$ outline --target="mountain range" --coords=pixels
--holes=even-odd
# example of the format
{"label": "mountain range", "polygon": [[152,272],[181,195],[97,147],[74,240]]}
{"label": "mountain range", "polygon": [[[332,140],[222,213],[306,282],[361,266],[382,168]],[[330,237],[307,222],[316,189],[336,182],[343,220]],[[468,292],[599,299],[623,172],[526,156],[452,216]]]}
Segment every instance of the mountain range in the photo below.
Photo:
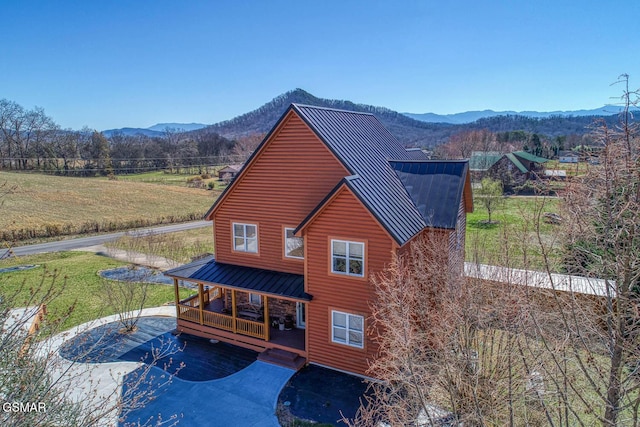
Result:
{"label": "mountain range", "polygon": [[555,116],[564,117],[608,116],[620,113],[623,107],[612,105],[606,105],[600,108],[588,110],[555,111],[549,112],[527,111],[496,111],[492,110],[472,111],[443,115],[434,113],[402,113],[405,115],[414,119],[427,122],[434,123],[464,124],[471,123],[484,118],[499,116],[522,116],[532,118],[547,118]]}
{"label": "mountain range", "polygon": [[295,89],[277,97],[257,109],[229,120],[209,125],[194,123],[162,123],[146,128],[133,128],[111,129],[102,132],[108,137],[118,132],[127,135],[141,134],[152,137],[163,137],[167,129],[189,133],[214,132],[231,139],[268,132],[291,103],[295,103],[362,112],[374,114],[390,132],[406,146],[430,147],[446,141],[451,134],[467,130],[486,129],[495,132],[521,130],[532,133],[541,133],[552,137],[571,134],[584,134],[589,131],[588,127],[596,117],[608,117],[607,121],[613,122],[620,107],[608,106],[592,110],[543,112],[529,111],[522,112],[485,110],[443,115],[431,113],[418,114],[410,113],[401,113],[382,107],[354,103],[349,101],[319,98],[301,89]]}

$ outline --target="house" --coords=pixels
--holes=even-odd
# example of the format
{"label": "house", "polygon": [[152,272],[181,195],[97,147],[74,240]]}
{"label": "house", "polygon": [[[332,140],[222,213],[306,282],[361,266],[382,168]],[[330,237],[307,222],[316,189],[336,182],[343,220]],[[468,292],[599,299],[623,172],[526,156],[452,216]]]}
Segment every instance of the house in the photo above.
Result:
{"label": "house", "polygon": [[[216,257],[208,257],[166,272],[174,281],[176,292],[177,329],[183,332],[231,343],[260,351],[259,359],[297,368],[308,362],[364,376],[370,359],[376,354],[376,344],[367,332],[371,302],[375,297],[371,279],[391,262],[393,253],[409,251],[414,238],[435,229],[449,240],[449,269],[462,275],[466,213],[473,209],[468,162],[417,160],[370,114],[292,104],[254,152],[232,183],[216,201],[205,216],[212,222]],[[198,295],[179,301],[178,286],[180,280],[198,284]],[[281,174],[282,163],[288,164],[288,174]]]}
{"label": "house", "polygon": [[224,181],[228,184],[234,179],[241,169],[243,165],[241,164],[233,164],[225,167],[219,170],[218,171],[218,176],[220,181]]}
{"label": "house", "polygon": [[475,180],[486,177],[490,177],[502,182],[505,191],[510,191],[528,181],[537,179],[543,170],[543,164],[549,160],[523,151],[516,151],[508,154],[502,154],[495,152],[472,152],[470,160],[470,169]]}
{"label": "house", "polygon": [[558,153],[559,164],[560,163],[578,163],[579,159],[579,157],[578,153],[571,151],[562,151]]}

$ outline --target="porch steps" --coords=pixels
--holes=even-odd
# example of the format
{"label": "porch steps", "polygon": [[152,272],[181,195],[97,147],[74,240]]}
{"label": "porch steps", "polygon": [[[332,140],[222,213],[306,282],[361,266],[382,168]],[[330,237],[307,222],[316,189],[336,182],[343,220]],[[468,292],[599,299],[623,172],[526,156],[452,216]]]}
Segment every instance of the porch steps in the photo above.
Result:
{"label": "porch steps", "polygon": [[276,348],[270,348],[262,352],[258,355],[257,359],[261,361],[281,366],[298,371],[306,364],[306,359],[295,353]]}

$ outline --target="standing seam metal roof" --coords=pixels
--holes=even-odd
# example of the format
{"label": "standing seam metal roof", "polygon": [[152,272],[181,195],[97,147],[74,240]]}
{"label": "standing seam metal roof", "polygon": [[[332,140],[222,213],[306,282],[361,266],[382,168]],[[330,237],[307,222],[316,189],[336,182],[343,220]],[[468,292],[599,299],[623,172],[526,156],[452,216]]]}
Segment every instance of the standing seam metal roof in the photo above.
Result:
{"label": "standing seam metal roof", "polygon": [[304,276],[300,275],[228,264],[216,262],[213,256],[205,258],[167,271],[165,275],[188,281],[203,282],[267,294],[274,296],[285,297],[307,301],[312,297],[304,291]]}
{"label": "standing seam metal roof", "polygon": [[410,160],[410,156],[403,147],[373,115],[293,104],[293,107],[300,116],[315,132],[353,175],[345,181],[349,187],[384,227],[399,245],[402,245],[427,225],[413,203],[411,199],[388,162],[392,159],[403,159]]}
{"label": "standing seam metal roof", "polygon": [[[373,115],[293,104],[293,108],[314,131],[353,175],[346,178],[343,183],[347,185],[395,240],[401,246],[427,226],[449,228],[455,228],[459,203],[465,178],[451,173],[441,173],[439,179],[434,179],[434,186],[423,196],[418,196],[408,189],[399,174],[406,178],[413,175],[397,171],[390,161],[406,162],[414,167],[427,164],[420,170],[421,188],[427,180],[427,176],[436,173],[437,165],[446,164],[449,169],[453,168],[453,163],[423,160],[414,160],[413,155],[404,148]],[[420,210],[420,204],[432,198],[437,203],[451,203],[447,208],[441,207],[437,215],[426,215],[424,210]],[[298,230],[310,219],[317,210],[316,208],[300,225]],[[468,169],[460,166],[456,172],[465,174]],[[443,186],[447,188],[445,198],[441,193]],[[455,201],[450,196],[454,193],[458,194]],[[455,163],[459,165],[467,165],[467,161]],[[329,196],[318,207],[325,203]],[[338,191],[339,185],[333,191]]]}

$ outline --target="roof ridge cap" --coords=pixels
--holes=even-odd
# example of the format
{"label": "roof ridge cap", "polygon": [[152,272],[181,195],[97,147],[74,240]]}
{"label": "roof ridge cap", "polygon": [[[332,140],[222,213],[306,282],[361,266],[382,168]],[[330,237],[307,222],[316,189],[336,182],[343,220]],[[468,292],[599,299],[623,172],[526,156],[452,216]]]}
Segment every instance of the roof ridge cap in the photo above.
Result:
{"label": "roof ridge cap", "polygon": [[316,106],[307,104],[293,103],[291,105],[297,109],[301,107],[304,108],[310,108],[329,111],[333,111],[337,112],[353,114],[369,116],[376,116],[372,113],[368,112],[359,112],[355,111],[336,108],[328,107]]}

